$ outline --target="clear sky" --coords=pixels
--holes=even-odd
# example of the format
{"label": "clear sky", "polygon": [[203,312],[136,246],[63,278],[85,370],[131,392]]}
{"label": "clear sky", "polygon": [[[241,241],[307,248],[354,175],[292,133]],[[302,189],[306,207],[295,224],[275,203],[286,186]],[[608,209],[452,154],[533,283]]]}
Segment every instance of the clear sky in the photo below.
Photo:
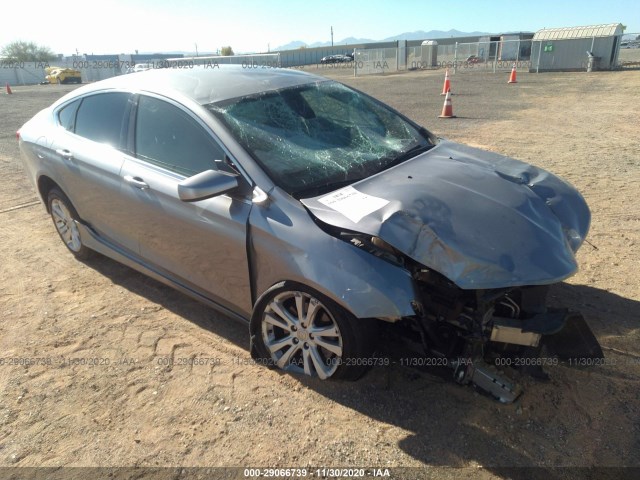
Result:
{"label": "clear sky", "polygon": [[437,30],[483,31],[494,33],[513,31],[536,31],[542,28],[589,25],[620,22],[627,26],[627,33],[640,33],[640,0],[538,0],[532,1],[510,0],[320,0],[312,1],[276,0],[265,1],[253,0],[101,0],[97,2],[73,0],[56,1],[46,0],[5,0],[0,7],[0,47],[14,40],[32,41],[51,48],[54,52],[70,55],[76,52],[92,54],[176,51],[194,51],[196,43],[199,52],[210,52],[230,44],[236,53],[266,51],[296,40],[305,42],[330,41],[330,29],[333,25],[335,43],[347,37],[381,39],[405,32]]}

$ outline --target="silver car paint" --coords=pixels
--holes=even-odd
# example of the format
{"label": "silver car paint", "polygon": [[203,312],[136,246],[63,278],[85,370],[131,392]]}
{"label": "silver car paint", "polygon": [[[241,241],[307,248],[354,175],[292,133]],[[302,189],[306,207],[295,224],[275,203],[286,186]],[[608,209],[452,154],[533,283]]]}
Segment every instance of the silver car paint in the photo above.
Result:
{"label": "silver car paint", "polygon": [[[126,219],[119,216],[128,209],[122,198],[117,195],[121,179],[119,175],[121,166],[124,162],[124,155],[113,148],[95,143],[68,132],[63,128],[56,125],[52,109],[45,109],[24,126],[32,125],[37,134],[35,141],[29,141],[29,128],[22,128],[21,133],[27,140],[26,144],[21,136],[22,147],[29,145],[29,149],[21,149],[24,163],[30,178],[37,190],[39,180],[45,177],[53,179],[67,195],[82,218],[96,218],[93,227],[96,232],[109,235],[118,245],[133,251],[137,248],[137,240],[128,235]],[[63,149],[72,155],[68,158],[59,154]]]}
{"label": "silver car paint", "polygon": [[301,282],[325,294],[360,318],[379,318],[391,320],[416,314],[411,304],[416,300],[415,284],[408,271],[370,254],[348,243],[332,237],[319,228],[302,205],[277,188],[270,193],[271,201],[252,208],[250,222],[250,244],[256,291],[260,293],[282,280],[291,280]]}
{"label": "silver car paint", "polygon": [[109,236],[120,245],[133,251],[137,249],[137,240],[128,227],[127,213],[130,207],[123,198],[118,194],[122,180],[120,173],[125,160],[125,154],[106,145],[101,145],[68,132],[61,127],[54,137],[54,148],[68,150],[72,155],[71,159],[57,155],[60,175],[54,178],[64,177],[61,186],[69,195],[80,217],[92,219],[92,226],[98,233]]}
{"label": "silver car paint", "polygon": [[[284,280],[300,281],[322,292],[360,318],[373,317],[392,319],[414,314],[415,286],[407,271],[333,238],[319,229],[302,205],[277,188],[206,110],[189,96],[172,91],[161,83],[130,82],[159,72],[144,72],[133,76],[119,77],[80,88],[60,99],[21,129],[23,159],[34,183],[43,175],[53,178],[67,194],[83,219],[91,224],[80,224],[82,239],[88,246],[237,317],[249,319],[253,301],[274,284]],[[113,149],[108,149],[118,160],[116,181],[112,182],[110,173],[98,189],[101,193],[97,197],[117,222],[113,228],[100,224],[94,225],[95,212],[82,207],[87,187],[69,171],[70,165],[57,155],[45,161],[34,154],[31,132],[38,136],[45,130],[54,143],[60,138],[74,137],[73,142],[89,142],[56,126],[53,112],[62,105],[82,95],[108,91],[128,91],[165,96],[173,103],[177,102],[200,119],[226,147],[230,157],[249,182],[269,194],[269,200],[258,205],[248,206],[245,199],[223,196],[190,204],[177,201],[177,183],[184,177],[144,164]],[[256,93],[256,85],[271,88],[327,80],[296,72],[287,72],[285,83],[272,71],[266,71],[262,83],[246,82],[245,94]],[[140,191],[122,180],[127,175],[140,177],[150,186]],[[201,97],[201,102],[224,97],[210,93]],[[126,239],[117,233],[122,226],[126,227]],[[247,239],[246,225],[250,210],[250,233]],[[92,183],[102,181],[91,175]],[[114,201],[124,203],[115,208]],[[262,72],[251,72],[254,78]],[[183,80],[182,71],[176,74]]]}
{"label": "silver car paint", "polygon": [[[203,106],[207,103],[301,84],[328,81],[322,77],[286,70],[248,70],[238,67],[214,69],[161,70],[123,76],[79,88],[27,123],[20,132],[23,157],[34,184],[42,174],[53,178],[69,196],[83,218],[90,220],[92,228],[82,227],[83,240],[95,248],[195,296],[211,299],[246,320],[258,295],[282,280],[296,280],[314,287],[360,317],[396,318],[412,314],[417,288],[406,270],[326,234],[315,222],[309,212],[323,222],[348,230],[377,236],[420,263],[438,271],[462,288],[473,289],[556,283],[576,271],[575,253],[588,232],[590,215],[584,200],[572,187],[547,172],[506,157],[443,141],[429,152],[354,185],[361,192],[389,200],[386,206],[355,222],[319,202],[319,198],[302,200],[305,206],[279,189]],[[86,161],[103,148],[93,145],[85,153],[83,140],[54,125],[53,110],[80,95],[119,90],[162,96],[188,110],[222,142],[250,188],[256,187],[268,194],[268,200],[251,204],[246,195],[230,195],[188,204],[177,200],[177,184],[183,177],[153,168],[118,152],[106,178],[99,176]],[[138,190],[122,181],[126,174],[141,177],[149,184],[149,190]],[[60,158],[54,151],[73,145],[74,162]],[[100,196],[86,190],[85,179],[95,179],[104,193]],[[221,263],[209,255],[219,246],[226,256]],[[201,227],[207,232],[200,242]]]}
{"label": "silver car paint", "polygon": [[252,308],[246,242],[246,226],[251,208],[250,200],[224,195],[192,203],[181,201],[178,196],[178,184],[184,177],[129,157],[122,168],[122,177],[129,175],[144,180],[149,188],[141,189],[129,184],[123,183],[119,194],[129,206],[126,215],[129,228],[138,240],[138,253],[144,261],[159,270],[181,278],[227,308],[239,310],[244,317],[250,316]]}

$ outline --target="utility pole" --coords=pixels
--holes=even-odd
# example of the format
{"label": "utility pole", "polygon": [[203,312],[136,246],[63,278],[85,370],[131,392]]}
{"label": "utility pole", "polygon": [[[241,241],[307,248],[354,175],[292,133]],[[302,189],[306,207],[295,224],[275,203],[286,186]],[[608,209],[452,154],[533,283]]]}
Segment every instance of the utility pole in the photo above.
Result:
{"label": "utility pole", "polygon": [[331,25],[331,46],[333,47],[334,44],[333,39],[333,28]]}

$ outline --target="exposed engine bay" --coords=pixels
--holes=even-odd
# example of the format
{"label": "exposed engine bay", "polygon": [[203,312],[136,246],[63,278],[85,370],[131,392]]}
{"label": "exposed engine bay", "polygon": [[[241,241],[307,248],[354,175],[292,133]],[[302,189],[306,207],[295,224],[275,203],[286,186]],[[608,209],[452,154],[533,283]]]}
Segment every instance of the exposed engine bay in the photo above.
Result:
{"label": "exposed engine bay", "polygon": [[515,370],[542,380],[549,378],[544,368],[566,360],[590,359],[603,357],[602,349],[581,314],[565,308],[551,308],[547,306],[547,295],[551,285],[523,286],[499,289],[463,290],[439,273],[421,266],[378,238],[344,233],[352,244],[403,266],[410,271],[419,289],[420,301],[414,303],[415,317],[401,319],[399,330],[406,339],[418,346],[422,355],[430,357],[432,361],[416,363],[451,367],[454,381],[461,384],[470,384],[504,403],[512,403],[522,392],[522,388],[503,371]]}

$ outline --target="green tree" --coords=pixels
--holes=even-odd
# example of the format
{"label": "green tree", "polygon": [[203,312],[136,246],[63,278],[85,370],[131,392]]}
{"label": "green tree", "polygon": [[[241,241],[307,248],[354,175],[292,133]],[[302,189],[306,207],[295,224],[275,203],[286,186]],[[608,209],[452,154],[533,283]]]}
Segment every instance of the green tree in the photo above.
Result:
{"label": "green tree", "polygon": [[235,55],[233,50],[231,46],[226,46],[221,48],[221,55],[224,56],[231,56]]}
{"label": "green tree", "polygon": [[14,41],[4,46],[0,51],[0,55],[4,57],[5,60],[15,62],[46,62],[55,59],[56,56],[48,47],[40,46],[33,42],[19,41]]}

